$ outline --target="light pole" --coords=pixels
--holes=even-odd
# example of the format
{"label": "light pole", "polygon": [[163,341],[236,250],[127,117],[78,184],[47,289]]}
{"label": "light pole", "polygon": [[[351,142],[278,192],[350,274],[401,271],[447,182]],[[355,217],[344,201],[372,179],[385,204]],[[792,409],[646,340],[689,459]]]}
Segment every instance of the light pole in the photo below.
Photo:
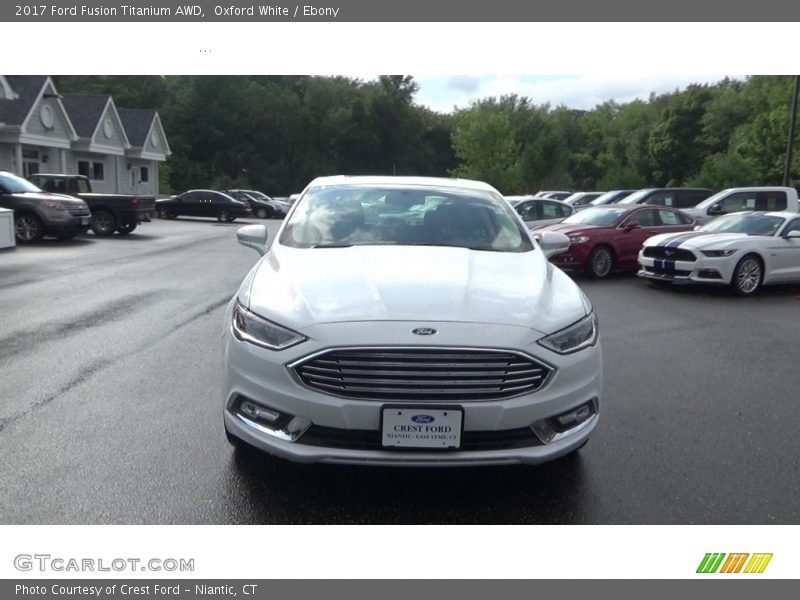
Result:
{"label": "light pole", "polygon": [[794,145],[795,129],[797,112],[798,94],[800,94],[800,75],[795,75],[795,84],[793,90],[789,130],[783,177],[783,187],[789,186],[790,171],[792,162]]}

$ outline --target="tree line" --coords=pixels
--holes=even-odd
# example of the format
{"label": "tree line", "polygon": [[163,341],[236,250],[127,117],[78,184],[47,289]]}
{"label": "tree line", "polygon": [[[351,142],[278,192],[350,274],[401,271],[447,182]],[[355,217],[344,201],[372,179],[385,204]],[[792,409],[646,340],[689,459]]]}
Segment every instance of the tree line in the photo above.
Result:
{"label": "tree line", "polygon": [[[689,86],[685,89],[622,104],[610,100],[584,112],[515,95],[481,99],[448,114],[437,113],[415,102],[418,83],[410,76],[383,76],[373,82],[344,77],[282,76],[58,76],[55,83],[62,93],[111,93],[118,106],[158,109],[173,153],[161,170],[161,193],[192,188],[252,187],[277,196],[298,192],[315,176],[334,174],[378,174],[456,176],[484,180],[506,194],[530,193],[540,189],[602,190],[654,186],[694,185],[716,189],[742,185],[780,185],[783,173],[793,81],[792,76],[757,76]],[[800,171],[800,158],[795,154],[791,174]]]}

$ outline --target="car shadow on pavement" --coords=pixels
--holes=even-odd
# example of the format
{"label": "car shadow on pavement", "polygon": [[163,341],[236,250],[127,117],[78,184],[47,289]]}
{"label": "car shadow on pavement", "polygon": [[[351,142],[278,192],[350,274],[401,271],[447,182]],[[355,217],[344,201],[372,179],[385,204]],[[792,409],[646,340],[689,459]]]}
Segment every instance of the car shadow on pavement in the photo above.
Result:
{"label": "car shadow on pavement", "polygon": [[247,523],[372,524],[539,524],[589,523],[593,520],[588,511],[593,502],[587,470],[580,451],[539,466],[431,468],[310,465],[291,463],[256,451],[236,450],[231,457],[228,486],[232,511],[231,522],[240,522],[243,514]]}
{"label": "car shadow on pavement", "polygon": [[162,239],[166,236],[145,234],[141,234],[133,232],[126,235],[121,235],[117,234],[103,238],[116,241],[144,241],[158,239]]}
{"label": "car shadow on pavement", "polygon": [[68,240],[59,240],[55,238],[47,238],[34,242],[28,242],[17,245],[17,248],[32,247],[76,247],[86,245],[94,244],[97,240],[90,237],[84,236],[79,236]]}

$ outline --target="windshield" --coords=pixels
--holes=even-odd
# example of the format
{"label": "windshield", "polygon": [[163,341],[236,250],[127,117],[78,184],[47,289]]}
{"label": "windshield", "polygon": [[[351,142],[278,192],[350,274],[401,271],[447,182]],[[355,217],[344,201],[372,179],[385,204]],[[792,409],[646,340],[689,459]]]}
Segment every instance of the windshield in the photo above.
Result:
{"label": "windshield", "polygon": [[618,208],[588,208],[572,215],[563,220],[561,224],[586,224],[591,225],[606,226],[615,224],[629,212],[628,209]]}
{"label": "windshield", "polygon": [[714,203],[719,199],[730,194],[731,189],[726,189],[713,195],[708,198],[697,204],[695,208],[699,209],[703,209],[709,206]]}
{"label": "windshield", "polygon": [[28,181],[10,173],[0,173],[0,187],[8,193],[33,193],[42,192],[42,190]]}
{"label": "windshield", "polygon": [[651,189],[643,189],[638,191],[631,194],[618,202],[618,204],[636,204],[648,195],[654,190]]}
{"label": "windshield", "polygon": [[347,247],[357,245],[411,245],[450,246],[497,252],[525,252],[533,249],[533,244],[512,209],[496,195],[489,192],[429,186],[404,186],[347,185],[309,189],[283,229],[279,242],[286,246],[302,248]]}
{"label": "windshield", "polygon": [[271,200],[271,198],[262,193],[258,191],[251,190],[247,190],[245,193],[251,197],[258,200]]}
{"label": "windshield", "polygon": [[763,236],[774,236],[786,219],[780,217],[749,214],[735,214],[724,216],[712,221],[700,228],[701,231],[717,233],[743,233],[748,235]]}
{"label": "windshield", "polygon": [[618,190],[613,190],[615,191],[610,191],[603,194],[594,199],[590,203],[590,205],[595,206],[609,204],[613,202],[625,192]]}

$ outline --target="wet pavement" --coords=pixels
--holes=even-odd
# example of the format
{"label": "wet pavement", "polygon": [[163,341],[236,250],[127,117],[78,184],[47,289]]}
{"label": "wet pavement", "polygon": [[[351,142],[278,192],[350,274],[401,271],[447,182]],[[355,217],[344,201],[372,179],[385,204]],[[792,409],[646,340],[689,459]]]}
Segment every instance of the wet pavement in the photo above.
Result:
{"label": "wet pavement", "polygon": [[[225,440],[221,424],[220,341],[223,308],[258,255],[235,243],[236,224],[186,218],[146,223],[128,237],[97,238],[90,234],[67,243],[47,240],[0,254],[0,523],[36,524],[441,523],[760,523],[800,523],[800,437],[797,433],[800,380],[800,290],[796,287],[767,288],[758,298],[737,298],[717,289],[659,289],[626,274],[601,282],[577,278],[598,311],[604,347],[606,387],[600,424],[588,445],[575,455],[538,467],[419,469],[296,465],[253,453],[235,454]],[[271,236],[279,223],[270,221]]]}

